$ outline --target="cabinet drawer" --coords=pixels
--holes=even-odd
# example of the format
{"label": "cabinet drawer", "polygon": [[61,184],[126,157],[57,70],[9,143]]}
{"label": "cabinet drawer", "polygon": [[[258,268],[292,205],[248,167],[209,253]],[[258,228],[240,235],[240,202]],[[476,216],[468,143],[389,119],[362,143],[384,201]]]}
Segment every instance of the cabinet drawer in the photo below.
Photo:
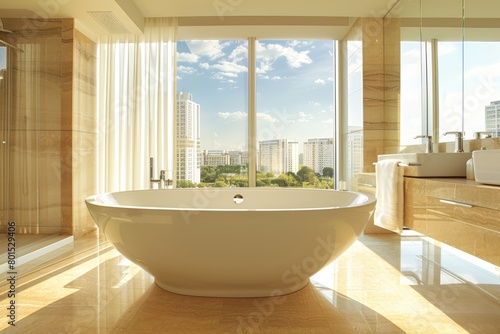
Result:
{"label": "cabinet drawer", "polygon": [[427,210],[429,214],[447,219],[459,221],[496,232],[500,232],[500,211],[479,206],[471,205],[468,203],[459,202],[440,198],[428,197],[427,206]]}

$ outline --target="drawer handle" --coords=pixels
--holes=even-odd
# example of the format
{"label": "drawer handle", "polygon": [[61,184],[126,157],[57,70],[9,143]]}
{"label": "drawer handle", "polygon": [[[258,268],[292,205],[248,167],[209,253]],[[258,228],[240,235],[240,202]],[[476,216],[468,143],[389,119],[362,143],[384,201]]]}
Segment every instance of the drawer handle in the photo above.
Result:
{"label": "drawer handle", "polygon": [[473,206],[473,205],[465,203],[457,202],[448,200],[440,199],[441,204],[442,203],[454,205],[470,208],[474,207]]}

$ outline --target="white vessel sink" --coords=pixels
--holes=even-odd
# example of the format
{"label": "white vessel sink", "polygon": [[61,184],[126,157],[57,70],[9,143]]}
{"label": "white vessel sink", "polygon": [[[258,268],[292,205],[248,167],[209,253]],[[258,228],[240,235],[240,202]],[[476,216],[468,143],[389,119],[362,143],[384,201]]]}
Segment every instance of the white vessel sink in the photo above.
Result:
{"label": "white vessel sink", "polygon": [[474,171],[476,182],[488,184],[500,185],[500,149],[495,149],[491,150],[480,150],[472,152],[473,158]]}
{"label": "white vessel sink", "polygon": [[446,152],[439,152],[437,153],[405,153],[378,155],[378,161],[386,159],[397,159],[404,168],[404,176],[421,177],[466,177],[466,163],[472,156],[472,152],[462,152],[458,153]]}

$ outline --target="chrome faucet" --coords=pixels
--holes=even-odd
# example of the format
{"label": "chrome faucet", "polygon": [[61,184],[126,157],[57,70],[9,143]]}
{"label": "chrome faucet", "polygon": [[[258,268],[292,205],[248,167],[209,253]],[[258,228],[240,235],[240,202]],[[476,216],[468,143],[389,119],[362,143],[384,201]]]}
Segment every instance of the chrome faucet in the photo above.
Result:
{"label": "chrome faucet", "polygon": [[453,151],[457,153],[460,152],[464,152],[463,149],[463,137],[464,133],[463,132],[455,131],[450,131],[452,132],[447,132],[443,134],[445,136],[451,134],[452,134],[456,135],[455,142],[455,151]]}
{"label": "chrome faucet", "polygon": [[473,134],[473,138],[476,139],[487,138],[491,138],[492,136],[491,132],[485,131],[482,131],[478,132],[474,132]]}
{"label": "chrome faucet", "polygon": [[158,183],[158,189],[170,188],[173,184],[173,181],[170,179],[166,179],[166,172],[165,170],[161,170],[159,179],[155,179],[153,176],[154,172],[154,166],[153,168],[154,163],[154,159],[150,156],[150,184],[152,189],[154,183]]}
{"label": "chrome faucet", "polygon": [[419,136],[415,136],[414,139],[423,138],[423,139],[427,139],[426,142],[426,149],[425,153],[432,153],[433,151],[433,147],[432,136],[426,135],[417,135]]}

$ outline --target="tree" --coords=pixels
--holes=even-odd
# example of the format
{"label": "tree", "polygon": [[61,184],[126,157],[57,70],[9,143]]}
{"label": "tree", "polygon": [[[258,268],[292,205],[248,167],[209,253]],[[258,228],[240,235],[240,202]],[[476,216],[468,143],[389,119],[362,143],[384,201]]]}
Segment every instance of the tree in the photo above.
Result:
{"label": "tree", "polygon": [[196,184],[189,180],[177,180],[176,186],[178,187],[176,188],[196,188]]}
{"label": "tree", "polygon": [[300,182],[300,178],[293,172],[287,172],[286,175],[292,176],[295,180],[296,182]]}
{"label": "tree", "polygon": [[334,171],[332,167],[324,167],[322,173],[323,177],[326,177],[333,178],[333,175]]}
{"label": "tree", "polygon": [[216,187],[228,187],[228,185],[223,181],[225,180],[217,180],[214,185]]}
{"label": "tree", "polygon": [[306,166],[303,166],[297,173],[297,175],[299,178],[301,182],[305,182],[314,183],[315,179],[317,179],[316,176],[315,172],[310,168]]}
{"label": "tree", "polygon": [[208,166],[202,165],[200,169],[200,176],[201,182],[206,183],[214,183],[217,177],[217,172],[215,168],[211,166]]}
{"label": "tree", "polygon": [[291,175],[286,174],[282,174],[277,178],[271,181],[271,183],[279,185],[281,187],[293,187],[298,185],[298,183],[296,179]]}

